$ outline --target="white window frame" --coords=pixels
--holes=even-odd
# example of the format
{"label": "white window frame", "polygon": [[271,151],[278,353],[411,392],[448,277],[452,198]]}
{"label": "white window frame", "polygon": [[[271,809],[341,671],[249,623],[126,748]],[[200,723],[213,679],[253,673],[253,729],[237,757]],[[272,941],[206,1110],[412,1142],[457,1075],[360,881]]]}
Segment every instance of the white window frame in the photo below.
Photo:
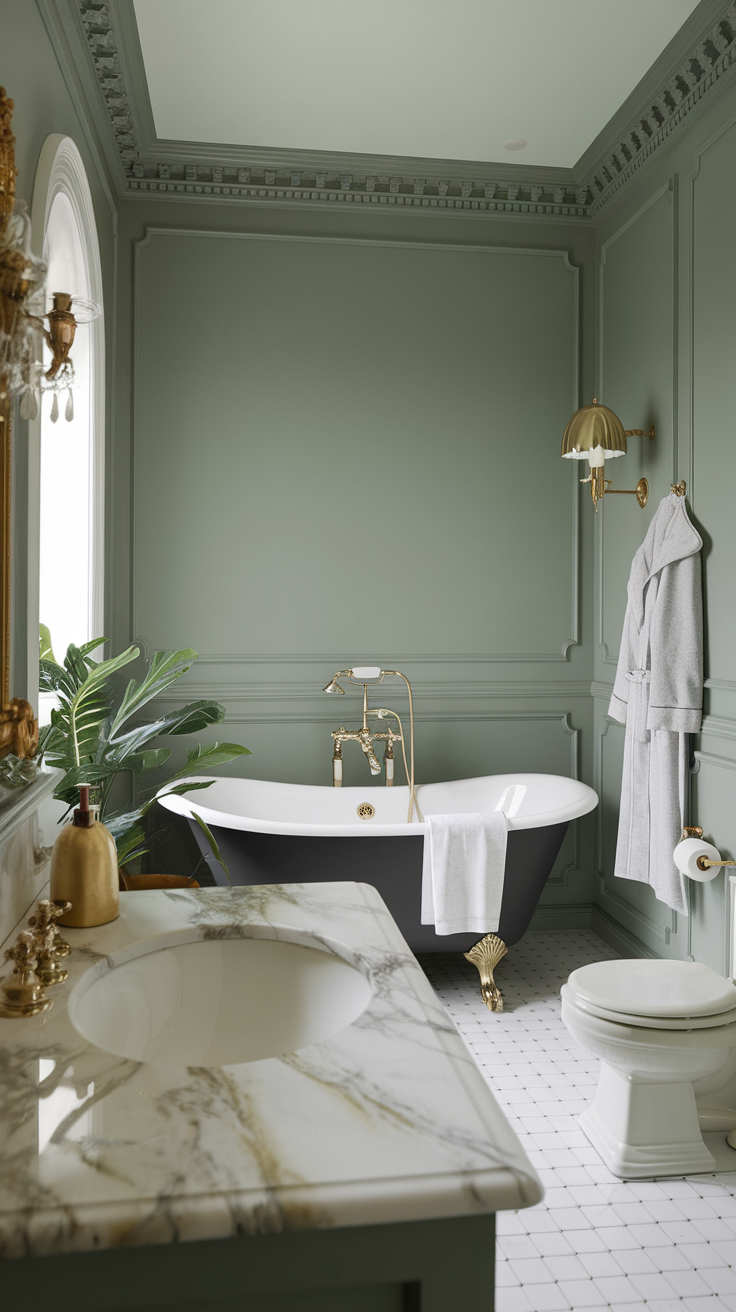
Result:
{"label": "white window frame", "polygon": [[[44,142],[36,171],[31,212],[34,253],[43,257],[48,220],[55,198],[62,192],[70,203],[79,233],[90,299],[103,308],[103,283],[98,238],[91,192],[80,152],[71,137],[52,133]],[[105,515],[105,338],[103,313],[84,328],[89,335],[90,402],[90,547],[89,624],[92,637],[104,633]],[[28,641],[27,696],[34,706],[38,706],[38,648],[40,549],[41,407],[37,418],[29,423],[28,590]]]}

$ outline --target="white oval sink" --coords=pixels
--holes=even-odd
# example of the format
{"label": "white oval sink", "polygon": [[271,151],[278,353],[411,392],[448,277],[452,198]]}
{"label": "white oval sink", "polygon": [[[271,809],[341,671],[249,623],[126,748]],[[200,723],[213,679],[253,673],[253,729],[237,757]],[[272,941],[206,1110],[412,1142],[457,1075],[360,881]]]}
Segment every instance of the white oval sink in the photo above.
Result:
{"label": "white oval sink", "polygon": [[340,958],[318,948],[265,938],[224,938],[150,947],[142,954],[115,964],[85,985],[84,976],[70,996],[69,1013],[73,1024],[87,1040],[115,1055],[145,1062],[193,1066],[222,1066],[281,1056],[313,1043],[323,1041],[354,1021],[365,1009],[373,996],[369,983],[359,971]]}

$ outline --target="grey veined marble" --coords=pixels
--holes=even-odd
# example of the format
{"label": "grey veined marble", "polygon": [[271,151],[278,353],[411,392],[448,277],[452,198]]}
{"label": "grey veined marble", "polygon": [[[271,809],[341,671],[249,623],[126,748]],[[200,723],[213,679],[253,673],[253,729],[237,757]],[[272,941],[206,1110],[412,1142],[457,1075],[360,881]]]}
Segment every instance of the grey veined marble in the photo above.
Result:
{"label": "grey veined marble", "polygon": [[[359,883],[265,887],[123,894],[120,920],[96,929],[63,931],[73,947],[67,983],[54,988],[52,1011],[28,1021],[0,1020],[0,1256],[11,1257],[274,1232],[467,1215],[532,1205],[543,1195],[540,1183],[477,1068],[375,890]],[[357,1017],[325,1038],[276,1057],[218,1066],[142,1061],[108,1052],[85,1039],[69,1018],[68,999],[79,1022],[88,984],[124,1001],[125,972],[110,977],[110,967],[170,944],[227,938],[277,940],[320,947],[360,971],[368,983]],[[213,972],[195,992],[192,1031],[229,1004],[232,1025],[263,1013],[273,1000],[259,985],[225,997],[223,979]],[[147,1038],[139,1004],[130,1035],[117,1028],[96,1037],[125,1053]],[[164,1002],[152,988],[151,1013]]]}

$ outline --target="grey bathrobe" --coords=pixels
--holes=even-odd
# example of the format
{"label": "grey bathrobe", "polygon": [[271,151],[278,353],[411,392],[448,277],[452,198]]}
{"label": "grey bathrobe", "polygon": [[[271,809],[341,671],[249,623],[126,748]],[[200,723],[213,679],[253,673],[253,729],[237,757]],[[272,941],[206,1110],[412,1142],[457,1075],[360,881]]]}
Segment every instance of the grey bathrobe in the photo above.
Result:
{"label": "grey bathrobe", "polygon": [[633,560],[628,586],[628,600],[614,690],[609,707],[610,717],[626,724],[623,774],[615,876],[651,884],[656,896],[674,910],[687,914],[683,882],[673,862],[673,850],[681,835],[684,816],[687,761],[686,734],[700,731],[702,708],[702,628],[701,539],[688,518],[684,499],[672,494],[661,501],[644,540]]}

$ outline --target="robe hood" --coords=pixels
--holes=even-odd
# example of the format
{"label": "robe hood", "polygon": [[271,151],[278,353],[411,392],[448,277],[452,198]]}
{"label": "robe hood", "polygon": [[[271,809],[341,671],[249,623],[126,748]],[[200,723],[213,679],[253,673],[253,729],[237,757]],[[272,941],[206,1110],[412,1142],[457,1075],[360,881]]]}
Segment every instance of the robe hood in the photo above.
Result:
{"label": "robe hood", "polygon": [[703,544],[700,536],[688,517],[684,498],[672,493],[661,501],[650,525],[643,543],[634,559],[628,585],[628,597],[637,626],[641,629],[644,619],[645,588],[650,579],[666,566],[699,552]]}

